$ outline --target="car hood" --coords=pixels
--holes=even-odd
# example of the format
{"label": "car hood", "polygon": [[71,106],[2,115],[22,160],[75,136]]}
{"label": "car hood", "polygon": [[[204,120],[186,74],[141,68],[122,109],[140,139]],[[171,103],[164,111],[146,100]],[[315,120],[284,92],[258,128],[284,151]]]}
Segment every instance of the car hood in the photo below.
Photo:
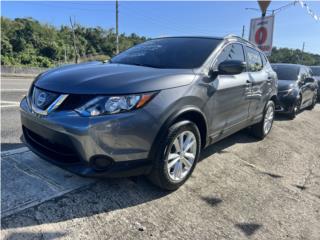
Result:
{"label": "car hood", "polygon": [[190,84],[196,76],[191,69],[162,69],[139,66],[119,64],[114,64],[99,62],[91,62],[89,63],[72,65],[68,65],[50,70],[40,75],[35,82],[35,86],[50,91],[71,94],[125,94],[147,92],[177,87]]}
{"label": "car hood", "polygon": [[295,88],[297,85],[296,81],[290,80],[278,80],[278,91],[282,91],[290,89]]}

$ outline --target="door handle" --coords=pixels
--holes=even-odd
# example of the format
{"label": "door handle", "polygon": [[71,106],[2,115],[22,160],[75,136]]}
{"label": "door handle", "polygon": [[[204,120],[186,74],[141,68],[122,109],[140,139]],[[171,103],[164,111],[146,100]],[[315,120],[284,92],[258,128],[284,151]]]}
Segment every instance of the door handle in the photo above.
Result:
{"label": "door handle", "polygon": [[248,84],[252,84],[252,83],[250,80],[246,80],[247,85]]}

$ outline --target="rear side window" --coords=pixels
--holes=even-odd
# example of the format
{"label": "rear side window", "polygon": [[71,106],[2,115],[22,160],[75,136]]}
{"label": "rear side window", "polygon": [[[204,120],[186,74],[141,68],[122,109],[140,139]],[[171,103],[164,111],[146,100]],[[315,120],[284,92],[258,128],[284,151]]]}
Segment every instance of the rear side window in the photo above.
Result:
{"label": "rear side window", "polygon": [[251,72],[255,72],[260,71],[263,67],[262,58],[261,60],[260,53],[252,48],[246,47],[247,51],[247,58],[248,70]]}
{"label": "rear side window", "polygon": [[218,57],[216,66],[217,66],[222,62],[228,60],[234,60],[245,61],[244,53],[243,48],[241,44],[230,44],[224,48]]}
{"label": "rear side window", "polygon": [[268,63],[268,61],[265,55],[261,53],[260,52],[261,59],[262,57],[263,66],[266,66]]}
{"label": "rear side window", "polygon": [[309,67],[307,67],[308,75],[308,77],[312,77],[313,75],[312,69]]}

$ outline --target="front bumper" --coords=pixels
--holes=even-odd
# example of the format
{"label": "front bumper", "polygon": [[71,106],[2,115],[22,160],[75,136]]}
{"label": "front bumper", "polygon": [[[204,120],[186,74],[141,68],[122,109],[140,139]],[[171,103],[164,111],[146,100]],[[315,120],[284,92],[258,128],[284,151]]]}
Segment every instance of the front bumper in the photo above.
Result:
{"label": "front bumper", "polygon": [[297,103],[298,94],[295,94],[285,95],[280,92],[277,96],[276,112],[285,113],[290,113],[295,105],[296,101]]}
{"label": "front bumper", "polygon": [[52,112],[48,117],[39,117],[32,113],[25,99],[21,103],[20,107],[21,119],[25,143],[31,150],[41,157],[74,173],[85,176],[109,177],[138,175],[146,173],[151,169],[151,160],[149,160],[149,153],[150,149],[158,130],[156,122],[151,115],[141,109],[134,112],[90,118],[86,117],[82,117],[73,111],[60,111]]}

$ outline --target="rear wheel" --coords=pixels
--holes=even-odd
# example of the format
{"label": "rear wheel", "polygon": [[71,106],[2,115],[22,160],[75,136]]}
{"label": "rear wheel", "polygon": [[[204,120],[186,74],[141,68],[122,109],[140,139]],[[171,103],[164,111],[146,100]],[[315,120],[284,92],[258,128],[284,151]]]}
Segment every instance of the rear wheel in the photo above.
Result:
{"label": "rear wheel", "polygon": [[251,127],[251,131],[252,135],[260,139],[262,139],[268,135],[272,128],[273,123],[274,119],[275,111],[275,106],[274,102],[270,100],[267,104],[265,108],[263,118],[260,122],[256,124]]}
{"label": "rear wheel", "polygon": [[153,183],[163,189],[170,190],[174,190],[178,188],[189,178],[193,171],[200,156],[201,140],[199,131],[196,125],[189,121],[182,121],[175,124],[170,127],[167,134],[160,142],[154,162],[153,168],[151,172],[148,176]]}

